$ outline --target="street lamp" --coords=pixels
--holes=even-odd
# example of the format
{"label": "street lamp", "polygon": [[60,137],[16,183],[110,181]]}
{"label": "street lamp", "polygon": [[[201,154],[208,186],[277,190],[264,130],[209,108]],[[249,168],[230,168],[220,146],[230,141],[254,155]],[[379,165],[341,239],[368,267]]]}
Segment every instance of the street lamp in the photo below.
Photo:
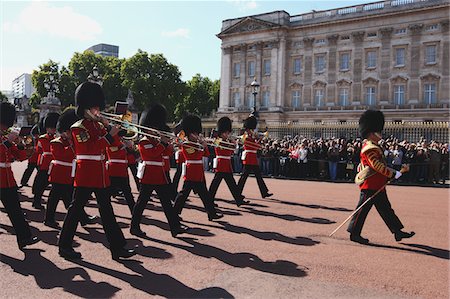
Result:
{"label": "street lamp", "polygon": [[55,78],[54,74],[50,73],[48,79],[47,77],[44,81],[44,86],[48,93],[47,96],[50,99],[52,99],[56,97],[56,92],[58,92],[58,83],[56,79]]}
{"label": "street lamp", "polygon": [[88,77],[88,81],[98,84],[99,84],[101,87],[103,83],[103,79],[102,77],[99,73],[99,71],[96,65],[95,65],[91,73]]}
{"label": "street lamp", "polygon": [[253,97],[254,101],[253,106],[253,110],[252,114],[256,117],[258,117],[258,114],[256,108],[256,97],[258,93],[260,85],[256,80],[256,78],[254,78],[254,81],[250,84],[252,88]]}

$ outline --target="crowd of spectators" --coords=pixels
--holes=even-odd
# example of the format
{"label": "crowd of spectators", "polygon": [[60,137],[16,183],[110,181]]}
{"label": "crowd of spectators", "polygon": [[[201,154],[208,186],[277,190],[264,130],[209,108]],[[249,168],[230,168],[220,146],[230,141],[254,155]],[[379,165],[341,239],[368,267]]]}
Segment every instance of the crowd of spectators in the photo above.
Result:
{"label": "crowd of spectators", "polygon": [[[300,136],[286,136],[282,138],[267,138],[262,141],[262,148],[259,152],[260,165],[263,175],[273,177],[279,177],[335,181],[353,181],[357,171],[357,167],[360,161],[360,154],[362,143],[360,139],[350,140],[339,138],[322,139],[324,138],[311,139]],[[449,161],[448,144],[432,141],[428,141],[423,138],[418,142],[413,143],[406,140],[400,141],[392,136],[380,141],[380,145],[383,149],[389,167],[400,170],[402,164],[410,164],[410,171],[400,178],[399,182],[418,184],[444,184],[449,178]],[[242,170],[242,162],[240,158],[242,151],[242,147],[238,147],[232,161],[234,171],[239,174]],[[214,150],[210,148],[212,154],[205,168],[212,171],[212,161],[214,157]]]}

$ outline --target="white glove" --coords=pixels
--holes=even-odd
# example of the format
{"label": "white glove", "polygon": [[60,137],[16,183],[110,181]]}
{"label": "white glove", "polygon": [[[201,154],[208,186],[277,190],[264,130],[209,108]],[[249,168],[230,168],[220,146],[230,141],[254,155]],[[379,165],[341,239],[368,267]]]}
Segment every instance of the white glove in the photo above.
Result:
{"label": "white glove", "polygon": [[397,179],[402,176],[402,173],[400,171],[396,171],[395,178],[396,179]]}

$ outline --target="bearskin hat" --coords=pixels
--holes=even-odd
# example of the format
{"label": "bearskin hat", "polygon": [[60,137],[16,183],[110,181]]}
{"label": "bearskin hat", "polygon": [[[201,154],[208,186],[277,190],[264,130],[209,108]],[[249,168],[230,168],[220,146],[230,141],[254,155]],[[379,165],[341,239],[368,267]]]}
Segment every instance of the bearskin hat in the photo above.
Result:
{"label": "bearskin hat", "polygon": [[56,128],[58,120],[60,116],[60,114],[55,112],[51,112],[47,114],[44,120],[44,128]]}
{"label": "bearskin hat", "polygon": [[231,132],[232,130],[232,124],[231,119],[225,116],[219,119],[217,125],[217,130],[219,135],[225,132]]}
{"label": "bearskin hat", "polygon": [[366,110],[361,116],[359,120],[359,131],[361,135],[363,138],[367,138],[368,134],[371,133],[376,132],[380,132],[383,130],[385,121],[384,119],[384,115],[381,111],[373,110]]}
{"label": "bearskin hat", "polygon": [[39,125],[37,124],[36,124],[32,127],[31,132],[31,134],[34,135],[40,135]]}
{"label": "bearskin hat", "polygon": [[201,133],[202,131],[202,127],[201,120],[198,116],[194,115],[188,115],[184,117],[182,121],[182,128],[184,131],[186,135],[189,135],[191,133]]}
{"label": "bearskin hat", "polygon": [[255,116],[252,113],[248,118],[244,120],[244,128],[247,129],[256,129],[257,124],[257,120]]}
{"label": "bearskin hat", "polygon": [[88,82],[81,83],[77,88],[75,92],[75,97],[76,105],[78,106],[76,112],[79,117],[84,117],[84,110],[89,109],[93,107],[99,107],[102,111],[105,107],[105,97],[102,88],[99,84],[87,81]]}
{"label": "bearskin hat", "polygon": [[9,128],[10,127],[14,124],[16,116],[16,111],[15,106],[8,102],[1,102],[0,107],[0,118],[1,124]]}
{"label": "bearskin hat", "polygon": [[73,108],[69,108],[64,111],[59,118],[58,122],[56,127],[58,132],[62,133],[69,130],[72,125],[80,119],[80,117],[76,114],[76,110]]}
{"label": "bearskin hat", "polygon": [[165,107],[161,104],[157,103],[154,103],[147,109],[141,114],[139,125],[162,130],[166,125],[167,115],[167,111]]}

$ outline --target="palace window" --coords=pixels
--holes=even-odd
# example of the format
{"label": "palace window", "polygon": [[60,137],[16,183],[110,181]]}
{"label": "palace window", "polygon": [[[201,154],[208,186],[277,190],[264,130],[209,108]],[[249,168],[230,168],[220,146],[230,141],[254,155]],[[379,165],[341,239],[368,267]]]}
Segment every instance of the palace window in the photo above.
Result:
{"label": "palace window", "polygon": [[436,83],[428,83],[424,84],[424,102],[427,104],[434,104],[437,102],[436,91]]}
{"label": "palace window", "polygon": [[350,36],[348,35],[343,35],[342,37],[341,35],[341,40],[350,40]]}
{"label": "palace window", "polygon": [[317,55],[315,58],[315,72],[317,73],[321,73],[325,71],[325,66],[326,68],[325,61],[325,55],[321,54],[322,55]]}
{"label": "palace window", "polygon": [[301,94],[300,90],[293,90],[292,93],[291,101],[291,105],[293,108],[297,108],[300,107],[301,95]]}
{"label": "palace window", "polygon": [[426,26],[425,30],[428,31],[433,31],[438,29],[438,24],[432,24],[427,26]]}
{"label": "palace window", "polygon": [[264,70],[264,75],[268,76],[269,75],[271,74],[271,60],[267,59],[265,61],[264,59],[263,65],[264,67],[263,72]]}
{"label": "palace window", "polygon": [[377,52],[375,51],[368,51],[366,55],[366,67],[369,68],[376,68],[377,64]]}
{"label": "palace window", "polygon": [[395,32],[396,35],[400,35],[405,34],[407,33],[407,29],[405,28],[398,28],[400,29],[396,29]]}
{"label": "palace window", "polygon": [[315,105],[318,107],[324,106],[325,103],[324,102],[325,97],[324,94],[324,89],[322,88],[316,88],[314,91],[314,95]]}
{"label": "palace window", "polygon": [[320,45],[324,45],[325,43],[325,39],[317,39],[316,41],[315,39],[315,44]]}
{"label": "palace window", "polygon": [[405,85],[394,85],[394,104],[397,105],[403,105],[405,102]]}
{"label": "palace window", "polygon": [[376,88],[373,86],[368,86],[370,87],[366,87],[365,92],[366,90],[365,97],[365,104],[371,106],[376,104]]}
{"label": "palace window", "polygon": [[426,64],[434,64],[436,63],[437,49],[436,45],[427,45],[425,49],[425,54]]}
{"label": "palace window", "polygon": [[234,91],[233,96],[234,107],[240,107],[241,105],[241,101],[240,92],[235,92]]}
{"label": "palace window", "polygon": [[248,76],[250,77],[254,77],[255,75],[255,61],[249,61],[248,64]]}
{"label": "palace window", "polygon": [[404,66],[405,64],[406,58],[405,60],[406,49],[404,48],[396,48],[395,51],[395,66]]}
{"label": "palace window", "polygon": [[342,106],[348,106],[349,104],[349,89],[347,88],[340,88],[339,91],[339,105]]}
{"label": "palace window", "polygon": [[240,77],[240,63],[234,63],[233,70],[233,76],[236,78]]}
{"label": "palace window", "polygon": [[247,93],[247,103],[249,108],[253,108],[254,104],[254,97],[252,93]]}
{"label": "palace window", "polygon": [[301,59],[299,58],[295,58],[293,61],[293,73],[296,74],[300,74],[301,72]]}
{"label": "palace window", "polygon": [[369,32],[367,35],[367,37],[372,38],[372,37],[376,37],[377,36],[377,32]]}
{"label": "palace window", "polygon": [[262,95],[262,99],[261,106],[263,107],[267,107],[269,106],[270,98],[270,91],[263,91]]}
{"label": "palace window", "polygon": [[350,53],[344,53],[340,54],[340,65],[339,69],[342,71],[345,71],[350,69]]}

